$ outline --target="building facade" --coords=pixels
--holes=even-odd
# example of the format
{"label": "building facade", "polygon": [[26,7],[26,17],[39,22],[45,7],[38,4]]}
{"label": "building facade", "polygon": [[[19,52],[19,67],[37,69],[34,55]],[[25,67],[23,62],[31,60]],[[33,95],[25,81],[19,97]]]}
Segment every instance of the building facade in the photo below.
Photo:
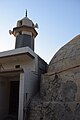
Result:
{"label": "building facade", "polygon": [[34,24],[27,16],[27,12],[26,15],[22,20],[17,21],[17,26],[11,31],[10,29],[9,33],[14,35],[16,39],[15,45],[15,49],[3,52],[0,53],[0,120],[10,120],[8,119],[15,120],[21,120],[26,119],[26,113],[27,107],[31,98],[39,91],[40,86],[40,80],[41,74],[45,73],[47,70],[47,63],[34,52],[34,44],[35,38],[37,35],[38,34],[35,28],[37,27],[37,23],[35,26]]}
{"label": "building facade", "polygon": [[40,88],[39,96],[35,96],[35,97],[32,101],[30,105],[30,108],[28,120],[65,120],[80,120],[80,35],[78,35],[65,45],[61,48],[60,49],[53,57],[50,62],[48,66],[48,70],[47,73],[42,76]]}

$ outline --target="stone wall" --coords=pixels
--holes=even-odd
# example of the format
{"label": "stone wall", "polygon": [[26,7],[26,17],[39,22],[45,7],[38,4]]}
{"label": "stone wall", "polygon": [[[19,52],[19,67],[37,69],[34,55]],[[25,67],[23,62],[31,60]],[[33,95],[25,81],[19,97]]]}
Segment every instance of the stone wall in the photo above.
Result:
{"label": "stone wall", "polygon": [[[61,102],[56,102],[58,103],[54,102],[46,102],[48,103],[44,102],[39,104],[38,103],[35,107],[34,105],[32,106],[31,107],[29,120],[80,120],[80,104],[75,102],[76,103],[71,103],[73,102],[69,103],[64,103],[64,104]],[[74,109],[71,108],[72,106],[73,108]]]}
{"label": "stone wall", "polygon": [[29,113],[28,120],[80,120],[80,36],[78,36],[75,38],[59,50],[56,54],[51,61],[49,65],[48,72],[42,76],[42,79],[40,85],[40,93],[34,97],[30,105],[30,109]]}
{"label": "stone wall", "polygon": [[[75,72],[69,71],[64,72],[54,75],[45,75],[42,77],[40,93],[39,96],[35,97],[34,98],[31,104],[30,109],[30,113],[29,120],[60,120],[80,120],[80,90],[79,85],[80,87],[80,83],[77,83],[78,79],[79,81],[80,71],[78,71],[79,68],[76,68],[73,71]],[[76,69],[77,69],[77,75],[76,73]]]}

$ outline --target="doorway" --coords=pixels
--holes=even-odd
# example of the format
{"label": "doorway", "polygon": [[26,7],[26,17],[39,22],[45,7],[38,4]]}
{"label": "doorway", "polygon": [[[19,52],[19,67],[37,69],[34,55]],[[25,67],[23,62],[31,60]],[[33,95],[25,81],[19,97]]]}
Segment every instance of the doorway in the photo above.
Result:
{"label": "doorway", "polygon": [[10,91],[9,104],[9,114],[13,115],[18,116],[18,111],[19,97],[19,81],[10,81]]}

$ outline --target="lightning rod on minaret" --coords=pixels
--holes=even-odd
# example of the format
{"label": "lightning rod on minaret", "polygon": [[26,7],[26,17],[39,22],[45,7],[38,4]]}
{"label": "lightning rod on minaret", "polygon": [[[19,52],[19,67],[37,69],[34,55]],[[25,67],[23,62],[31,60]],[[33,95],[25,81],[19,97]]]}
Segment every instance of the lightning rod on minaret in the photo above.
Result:
{"label": "lightning rod on minaret", "polygon": [[26,18],[27,16],[27,8],[26,10]]}

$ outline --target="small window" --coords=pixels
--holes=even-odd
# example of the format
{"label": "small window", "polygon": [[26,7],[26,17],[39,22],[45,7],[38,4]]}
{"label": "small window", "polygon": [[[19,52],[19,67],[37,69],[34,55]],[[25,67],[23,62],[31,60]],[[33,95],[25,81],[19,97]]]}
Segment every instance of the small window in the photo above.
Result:
{"label": "small window", "polygon": [[22,25],[22,19],[20,22],[20,25]]}
{"label": "small window", "polygon": [[19,32],[19,35],[22,35],[22,32]]}
{"label": "small window", "polygon": [[15,65],[15,68],[20,68],[20,65]]}

